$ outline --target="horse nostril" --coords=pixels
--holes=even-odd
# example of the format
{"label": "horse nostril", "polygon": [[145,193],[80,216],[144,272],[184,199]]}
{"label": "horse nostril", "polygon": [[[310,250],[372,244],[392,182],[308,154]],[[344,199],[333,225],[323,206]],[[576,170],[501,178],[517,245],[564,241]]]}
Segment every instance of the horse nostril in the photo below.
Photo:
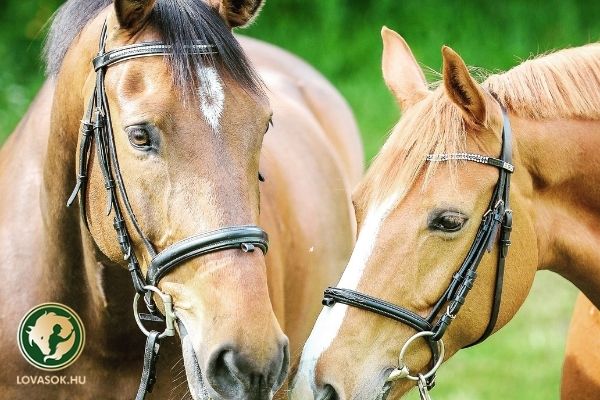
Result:
{"label": "horse nostril", "polygon": [[273,386],[274,391],[280,388],[284,383],[287,377],[289,370],[289,349],[288,345],[289,343],[287,338],[285,338],[280,347],[280,356],[278,357],[281,361],[278,363],[274,369],[276,379],[275,380]]}
{"label": "horse nostril", "polygon": [[236,365],[237,356],[235,351],[231,349],[223,349],[216,352],[215,356],[209,362],[208,368],[206,373],[208,383],[212,389],[216,391],[218,395],[224,398],[235,398],[241,395],[244,391],[242,383],[240,379],[240,367]]}
{"label": "horse nostril", "polygon": [[334,387],[328,384],[326,384],[323,389],[322,388],[321,394],[318,398],[318,400],[340,400],[340,398],[337,392],[334,388]]}
{"label": "horse nostril", "polygon": [[258,365],[255,360],[249,358],[235,349],[229,348],[223,348],[214,352],[208,363],[206,373],[206,381],[208,385],[220,398],[243,399],[260,399],[267,398],[283,384],[286,378],[289,366],[289,356],[286,339],[277,349],[275,354],[262,365]]}

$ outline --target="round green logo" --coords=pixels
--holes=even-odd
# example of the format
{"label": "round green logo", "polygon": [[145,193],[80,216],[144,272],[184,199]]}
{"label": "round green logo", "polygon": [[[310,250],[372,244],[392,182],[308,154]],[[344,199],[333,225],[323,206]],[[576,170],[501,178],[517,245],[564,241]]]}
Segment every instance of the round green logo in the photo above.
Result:
{"label": "round green logo", "polygon": [[37,306],[28,311],[19,324],[18,333],[18,342],[21,353],[28,362],[37,368],[48,371],[56,371],[67,367],[76,361],[83,349],[85,341],[85,331],[81,319],[71,308],[59,303],[45,303]]}

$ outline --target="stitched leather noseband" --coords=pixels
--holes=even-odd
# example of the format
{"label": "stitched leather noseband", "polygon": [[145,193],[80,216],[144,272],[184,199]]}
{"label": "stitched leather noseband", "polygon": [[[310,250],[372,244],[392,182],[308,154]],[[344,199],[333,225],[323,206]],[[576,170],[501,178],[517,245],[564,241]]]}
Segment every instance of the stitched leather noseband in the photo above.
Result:
{"label": "stitched leather noseband", "polygon": [[[432,365],[438,365],[440,355],[439,344],[446,330],[458,313],[474,283],[477,275],[477,269],[485,252],[490,252],[499,234],[499,252],[497,262],[494,292],[489,323],[478,340],[467,347],[480,343],[491,334],[496,324],[500,307],[505,263],[510,243],[510,235],[512,228],[512,211],[509,206],[510,177],[514,170],[512,163],[512,136],[510,124],[506,111],[502,108],[503,118],[502,147],[499,159],[481,155],[465,153],[447,154],[433,154],[426,157],[428,162],[443,162],[451,160],[462,160],[486,164],[499,169],[499,177],[487,210],[484,214],[474,240],[464,260],[454,275],[448,287],[425,318],[411,310],[353,290],[342,288],[329,288],[324,291],[323,305],[332,306],[336,303],[342,303],[376,313],[405,324],[419,332],[428,332],[426,339],[432,351]],[[435,371],[432,367],[433,372],[423,384],[425,392],[434,386]],[[404,372],[400,377],[407,377],[408,371],[403,364],[398,367]],[[446,311],[436,320],[445,305]],[[421,381],[418,387],[421,391]]]}
{"label": "stitched leather noseband", "polygon": [[[99,44],[99,52],[92,62],[96,75],[96,85],[82,124],[76,185],[67,203],[69,207],[78,196],[82,221],[88,226],[86,211],[86,193],[89,161],[93,142],[96,150],[96,157],[103,175],[107,196],[106,215],[113,213],[113,224],[122,253],[127,263],[136,293],[134,308],[136,320],[144,333],[148,336],[144,358],[144,368],[136,400],[144,399],[147,392],[151,392],[155,379],[155,363],[158,355],[159,341],[162,337],[175,335],[173,324],[175,317],[170,296],[161,292],[155,286],[171,270],[187,260],[207,254],[229,249],[239,249],[245,252],[253,252],[257,246],[265,255],[268,249],[268,236],[260,227],[252,225],[234,226],[192,236],[171,245],[157,253],[149,240],[140,227],[128,198],[119,166],[109,106],[105,90],[105,75],[108,67],[117,63],[141,57],[156,56],[166,56],[173,53],[172,47],[161,42],[152,42],[130,45],[106,52],[107,26],[105,22],[102,31]],[[134,229],[144,245],[151,258],[145,278],[132,244],[131,236],[124,217],[125,213]],[[194,43],[185,47],[188,54],[201,55],[218,54],[215,45]],[[163,333],[148,331],[141,325],[141,320],[156,321],[164,321],[168,327]],[[152,298],[153,292],[162,298],[166,314],[161,316]],[[144,297],[149,314],[137,313],[137,300],[140,296]],[[125,208],[125,212],[121,208],[121,202]]]}

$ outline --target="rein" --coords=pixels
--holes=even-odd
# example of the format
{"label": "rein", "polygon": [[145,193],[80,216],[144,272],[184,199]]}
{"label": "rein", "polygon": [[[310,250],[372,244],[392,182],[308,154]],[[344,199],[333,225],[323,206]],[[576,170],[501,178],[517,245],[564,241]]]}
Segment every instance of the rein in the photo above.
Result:
{"label": "rein", "polygon": [[[144,365],[136,400],[143,400],[156,381],[155,366],[162,337],[175,335],[175,322],[177,318],[174,312],[172,298],[157,288],[159,281],[171,270],[187,260],[207,254],[230,249],[239,249],[245,252],[253,252],[257,246],[265,255],[268,249],[268,235],[260,227],[252,225],[233,226],[198,234],[174,243],[158,253],[140,227],[128,198],[118,161],[109,106],[105,89],[105,75],[109,66],[132,59],[151,56],[167,56],[173,53],[172,46],[159,42],[151,42],[129,45],[106,52],[107,26],[105,21],[100,37],[98,54],[92,62],[96,75],[96,84],[82,124],[76,185],[67,202],[69,207],[78,196],[81,219],[89,230],[86,212],[86,194],[89,162],[93,144],[96,150],[97,158],[104,180],[107,196],[106,217],[113,213],[113,224],[121,251],[128,267],[136,293],[133,305],[134,317],[141,330],[147,337],[144,355]],[[125,213],[151,258],[145,277],[132,245],[131,236],[124,217]],[[218,54],[216,46],[208,44],[195,43],[184,46],[189,55],[201,55]],[[141,321],[165,322],[166,327],[164,331],[147,330]],[[161,297],[165,309],[164,316],[160,314],[152,295]],[[149,313],[139,313],[137,305],[142,296]],[[122,202],[125,212],[121,207]]]}
{"label": "rein", "polygon": [[[435,373],[443,361],[444,348],[442,338],[448,327],[458,314],[477,278],[477,269],[484,254],[491,251],[497,241],[499,250],[496,268],[496,274],[490,318],[484,331],[478,340],[466,347],[470,347],[483,341],[492,333],[497,321],[501,302],[505,262],[510,244],[510,236],[512,228],[512,211],[509,205],[510,177],[514,170],[512,163],[512,134],[509,120],[505,109],[501,106],[503,116],[502,147],[499,159],[477,154],[464,153],[427,155],[428,162],[445,162],[451,160],[461,160],[486,164],[499,169],[499,177],[487,210],[484,214],[474,240],[464,260],[454,275],[448,287],[433,307],[429,315],[425,318],[408,309],[353,290],[342,288],[326,288],[322,304],[331,308],[336,302],[370,311],[405,324],[418,332],[404,344],[399,357],[399,365],[389,376],[387,382],[391,382],[401,378],[406,378],[416,381],[422,400],[430,399],[428,392],[435,385]],[[425,338],[432,352],[431,370],[425,374],[412,375],[403,360],[404,353],[410,344],[418,337]],[[445,312],[436,320],[445,305]]]}

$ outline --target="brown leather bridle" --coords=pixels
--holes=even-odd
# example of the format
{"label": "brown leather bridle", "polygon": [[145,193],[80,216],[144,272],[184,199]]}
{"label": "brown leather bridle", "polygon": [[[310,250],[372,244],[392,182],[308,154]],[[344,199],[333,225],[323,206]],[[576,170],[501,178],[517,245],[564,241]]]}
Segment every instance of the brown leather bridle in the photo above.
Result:
{"label": "brown leather bridle", "polygon": [[[76,185],[67,203],[69,207],[78,196],[81,218],[86,227],[88,226],[86,211],[86,194],[89,160],[93,143],[96,149],[97,159],[103,175],[107,196],[106,215],[113,213],[113,224],[124,259],[128,263],[128,267],[136,293],[134,304],[134,313],[136,321],[147,337],[144,359],[144,365],[140,384],[135,400],[143,400],[155,382],[155,365],[158,355],[160,338],[175,335],[174,325],[175,317],[171,296],[162,292],[156,287],[161,279],[171,270],[187,260],[207,254],[229,249],[236,249],[246,252],[253,252],[257,246],[265,255],[268,249],[268,235],[260,227],[252,225],[233,226],[199,234],[180,240],[157,253],[150,241],[139,226],[126,192],[118,161],[109,106],[105,90],[105,75],[108,67],[117,63],[137,58],[152,56],[166,56],[173,53],[172,46],[159,42],[148,42],[125,46],[106,52],[107,26],[105,21],[99,43],[99,51],[93,62],[96,78],[95,90],[91,98],[82,124]],[[145,277],[132,245],[131,236],[124,217],[125,214],[144,245],[151,259]],[[211,44],[193,43],[186,46],[187,54],[202,55],[218,54],[217,47]],[[163,322],[167,325],[164,331],[147,330],[142,324],[141,320]],[[139,313],[137,309],[137,301],[143,295],[149,313]],[[162,300],[164,308],[164,317],[159,311],[153,299],[153,294],[158,295]],[[124,213],[121,207],[121,202],[125,208]]]}
{"label": "brown leather bridle", "polygon": [[[467,347],[477,344],[486,339],[492,332],[496,324],[501,302],[505,262],[510,244],[510,235],[512,228],[512,211],[509,205],[510,177],[514,170],[512,163],[512,134],[509,120],[505,109],[501,106],[503,115],[502,146],[499,158],[494,158],[477,154],[464,153],[444,154],[433,154],[426,157],[428,162],[443,162],[451,160],[461,160],[486,164],[499,169],[499,177],[486,212],[485,212],[473,242],[465,258],[442,295],[426,318],[408,309],[350,289],[329,287],[324,291],[323,305],[330,307],[337,303],[349,305],[379,314],[405,324],[416,330],[418,336],[426,339],[431,349],[432,355],[431,370],[426,374],[411,376],[405,365],[400,365],[397,369],[403,371],[395,377],[410,377],[414,381],[427,375],[426,379],[419,379],[419,388],[423,399],[427,398],[425,393],[434,386],[435,371],[443,359],[443,345],[441,340],[451,322],[455,319],[475,281],[478,267],[484,254],[491,251],[494,244],[498,242],[499,252],[497,262],[494,291],[489,322],[479,339]],[[446,311],[440,313],[445,305]]]}

